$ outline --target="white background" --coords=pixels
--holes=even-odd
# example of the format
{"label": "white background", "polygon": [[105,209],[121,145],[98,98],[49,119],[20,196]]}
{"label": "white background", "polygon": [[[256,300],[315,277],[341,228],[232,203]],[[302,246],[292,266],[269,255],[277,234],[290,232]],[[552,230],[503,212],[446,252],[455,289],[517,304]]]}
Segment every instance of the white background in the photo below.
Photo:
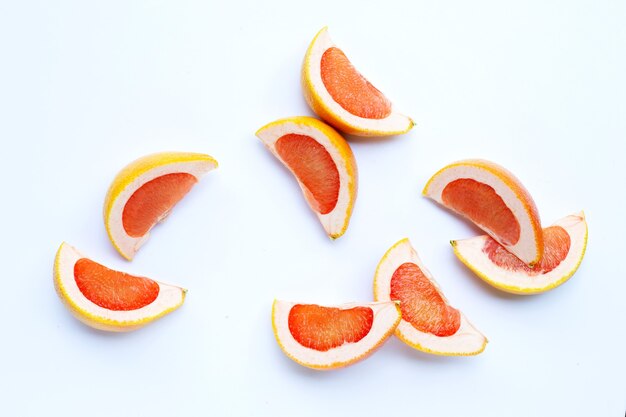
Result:
{"label": "white background", "polygon": [[[0,138],[2,145],[2,276],[0,366],[0,416],[267,416],[404,415],[443,416],[623,416],[626,408],[626,270],[624,266],[626,118],[626,4],[622,1],[322,1],[303,3],[276,0],[227,2],[153,1],[0,1]],[[408,236],[454,306],[460,308],[491,341],[482,355],[469,358],[434,357],[414,351],[393,338],[369,359],[345,369],[321,373],[301,367],[282,355],[271,332],[270,311],[273,298],[322,303],[371,300],[373,270],[389,245]],[[312,37],[324,25],[358,69],[419,125],[405,136],[384,140],[351,142],[360,170],[359,196],[348,232],[336,242],[330,241],[307,206],[295,181],[253,135],[260,126],[277,118],[311,113],[302,97],[299,82],[300,62]],[[512,170],[532,192],[545,225],[584,208],[589,224],[589,250],[577,274],[563,286],[542,296],[508,296],[481,283],[455,258],[447,241],[479,234],[479,230],[420,196],[425,181],[443,165],[469,156],[490,159]],[[59,301],[52,286],[52,260],[62,240],[109,267],[188,287],[189,295],[182,309],[131,335],[94,331],[75,320]],[[139,156],[161,150],[203,151],[217,158],[221,167],[204,178],[155,231],[132,263],[124,261],[109,244],[100,215],[107,186],[120,168]]]}

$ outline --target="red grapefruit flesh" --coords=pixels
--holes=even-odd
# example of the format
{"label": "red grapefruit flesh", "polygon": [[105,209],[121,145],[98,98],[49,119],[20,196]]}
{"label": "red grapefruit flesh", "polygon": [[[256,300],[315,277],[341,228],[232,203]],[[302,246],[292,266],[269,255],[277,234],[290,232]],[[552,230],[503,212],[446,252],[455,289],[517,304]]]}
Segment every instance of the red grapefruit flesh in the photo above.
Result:
{"label": "red grapefruit flesh", "polygon": [[543,229],[544,247],[544,253],[541,263],[531,269],[523,262],[513,255],[491,238],[486,240],[483,250],[494,264],[502,268],[512,271],[523,271],[530,275],[536,275],[548,273],[557,267],[566,257],[569,252],[571,244],[571,240],[569,235],[561,226],[553,226]]}
{"label": "red grapefruit flesh", "polygon": [[184,197],[197,182],[197,178],[191,174],[185,173],[173,173],[158,177],[146,183],[136,190],[125,205],[122,216],[123,226],[127,234],[132,237],[140,237],[146,234],[154,224],[158,222],[164,213],[168,213],[176,203]]}
{"label": "red grapefruit flesh", "polygon": [[275,144],[276,151],[302,184],[307,199],[313,209],[323,215],[330,213],[335,207],[338,201],[340,185],[339,173],[336,165],[329,153],[319,142],[309,136],[298,134],[288,134],[279,138]]}
{"label": "red grapefruit flesh", "polygon": [[154,281],[150,279],[112,270],[86,258],[82,258],[77,261],[74,267],[74,275],[77,286],[85,297],[100,307],[116,311],[127,311],[139,309],[153,302],[159,296],[159,285]]}
{"label": "red grapefruit flesh", "polygon": [[328,92],[339,105],[351,114],[368,119],[382,119],[390,115],[392,111],[392,104],[382,93],[360,74],[340,49],[336,47],[330,47],[323,53],[320,66],[322,81]]}
{"label": "red grapefruit flesh", "polygon": [[471,179],[459,179],[449,183],[444,189],[441,196],[445,205],[468,217],[471,221],[488,229],[501,238],[503,244],[513,245],[518,242],[520,235],[520,226],[518,221],[502,199],[491,186]]}
{"label": "red grapefruit flesh", "polygon": [[345,310],[333,307],[326,307],[315,305],[298,304],[293,307],[289,313],[288,323],[289,329],[295,340],[303,346],[309,348],[324,352],[343,345],[345,343],[356,343],[365,337],[371,330],[374,318],[373,310],[369,307],[356,307]]}
{"label": "red grapefruit flesh", "polygon": [[460,327],[460,312],[446,303],[437,289],[416,264],[408,262],[398,267],[391,278],[391,289],[390,296],[391,300],[399,301],[403,319],[411,323],[417,330],[433,334],[440,337],[454,335]]}

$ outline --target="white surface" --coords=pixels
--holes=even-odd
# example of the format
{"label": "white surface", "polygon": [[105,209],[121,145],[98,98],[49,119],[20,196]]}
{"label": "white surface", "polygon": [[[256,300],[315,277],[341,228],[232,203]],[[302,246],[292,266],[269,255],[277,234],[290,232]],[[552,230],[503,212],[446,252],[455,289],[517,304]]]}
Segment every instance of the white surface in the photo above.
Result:
{"label": "white surface", "polygon": [[[321,1],[306,5],[295,2],[165,2],[3,1],[0,5],[0,134],[2,145],[2,272],[0,416],[133,416],[200,415],[225,416],[403,414],[431,416],[622,416],[626,408],[626,312],[623,252],[626,115],[626,5],[623,1],[437,2]],[[484,353],[474,358],[438,358],[415,352],[393,338],[369,359],[346,369],[323,373],[304,369],[283,356],[271,333],[270,312],[274,297],[324,303],[370,300],[375,265],[390,245],[408,235],[450,300],[491,340]],[[301,196],[296,182],[253,135],[257,127],[289,115],[310,114],[299,91],[299,66],[309,41],[324,24],[359,69],[419,125],[407,135],[390,140],[352,142],[360,172],[360,190],[349,231],[336,242],[330,242]],[[419,195],[430,174],[451,161],[470,157],[492,159],[513,171],[532,192],[545,224],[584,208],[590,227],[588,252],[577,275],[553,292],[531,297],[510,296],[487,287],[456,260],[447,241],[477,234],[477,230]],[[53,291],[52,266],[55,251],[64,240],[106,265],[190,288],[183,308],[134,334],[107,334],[86,328],[67,312]],[[117,170],[137,156],[168,149],[207,152],[218,159],[221,168],[207,175],[151,237],[132,263],[125,262],[108,242],[100,214],[104,195]]]}

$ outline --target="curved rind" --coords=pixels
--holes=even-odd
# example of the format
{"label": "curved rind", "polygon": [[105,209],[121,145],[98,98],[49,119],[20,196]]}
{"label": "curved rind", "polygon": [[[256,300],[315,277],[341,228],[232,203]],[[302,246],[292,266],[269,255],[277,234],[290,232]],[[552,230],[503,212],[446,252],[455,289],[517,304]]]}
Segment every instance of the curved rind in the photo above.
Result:
{"label": "curved rind", "polygon": [[288,320],[289,312],[293,306],[299,303],[275,300],[272,307],[272,329],[277,342],[284,354],[297,363],[308,368],[319,370],[329,370],[344,367],[366,358],[382,345],[393,333],[401,318],[400,308],[396,302],[368,303],[351,303],[334,306],[325,306],[346,309],[356,307],[371,307],[374,312],[374,320],[370,332],[357,343],[345,343],[341,346],[323,352],[300,345],[292,336],[288,327]]}
{"label": "curved rind", "polygon": [[126,332],[136,330],[157,319],[175,310],[183,304],[186,294],[186,289],[158,282],[159,288],[159,294],[155,300],[148,305],[136,310],[126,311],[114,311],[103,308],[90,301],[81,293],[76,284],[74,274],[74,264],[80,259],[85,257],[73,247],[63,242],[57,252],[54,263],[53,278],[55,290],[63,303],[77,319],[89,326],[100,330],[116,332]]}
{"label": "curved rind", "polygon": [[[441,198],[441,194],[446,185],[452,181],[461,178],[471,178],[492,186],[520,222],[520,240],[514,245],[504,245],[499,238],[489,230],[478,224],[476,225],[492,236],[495,240],[502,244],[512,253],[531,266],[540,262],[543,255],[544,245],[539,212],[530,194],[517,178],[513,174],[503,167],[490,161],[478,159],[467,159],[450,164],[441,169],[430,178],[423,189],[422,194],[449,209],[467,218],[462,214],[445,205]],[[452,177],[447,181],[446,176]]]}
{"label": "curved rind", "polygon": [[[483,352],[488,341],[469,321],[463,313],[459,311],[461,318],[461,324],[456,333],[450,336],[438,336],[418,330],[410,323],[402,319],[395,332],[396,336],[408,345],[415,349],[433,354],[445,356],[472,356]],[[374,300],[379,301],[390,301],[391,286],[391,278],[399,266],[408,262],[414,263],[418,266],[439,292],[444,301],[448,303],[438,284],[422,263],[419,257],[411,245],[409,240],[405,238],[399,241],[388,250],[382,258],[377,267],[374,279]]]}
{"label": "curved rind", "polygon": [[159,176],[171,173],[182,172],[192,174],[199,180],[201,176],[218,167],[217,161],[209,155],[199,153],[177,152],[162,152],[141,157],[127,165],[116,175],[109,188],[106,195],[103,208],[103,215],[105,227],[110,240],[117,251],[127,260],[132,260],[139,247],[149,238],[149,231],[143,237],[135,238],[127,235],[122,225],[122,212],[125,205],[132,194],[145,183]]}
{"label": "curved rind", "polygon": [[506,292],[522,295],[529,295],[541,293],[551,290],[565,283],[577,270],[581,263],[585,253],[588,239],[588,229],[584,214],[582,211],[577,214],[568,216],[554,223],[554,226],[563,227],[570,236],[570,250],[565,258],[558,267],[547,273],[536,276],[529,276],[520,272],[512,272],[495,265],[482,250],[487,236],[482,236],[450,242],[457,258],[480,278],[494,287]]}
{"label": "curved rind", "polygon": [[321,118],[339,130],[352,135],[368,137],[399,135],[408,132],[415,124],[412,119],[396,112],[392,108],[392,113],[384,119],[368,119],[351,114],[340,106],[327,91],[322,81],[320,68],[322,54],[329,48],[335,46],[327,32],[327,27],[323,27],[315,36],[308,48],[303,62],[301,74],[301,83],[305,99],[314,112]]}
{"label": "curved rind", "polygon": [[[338,200],[334,209],[326,214],[322,214],[311,208],[317,216],[329,237],[336,239],[340,237],[346,232],[354,206],[358,191],[358,171],[355,158],[349,145],[337,131],[320,120],[305,116],[297,116],[277,120],[262,127],[256,132],[256,136],[260,139],[273,155],[277,158],[293,173],[275,149],[275,142],[284,135],[292,133],[306,135],[318,141],[329,153],[339,172],[340,186]],[[305,188],[295,174],[293,174],[303,192],[305,192]]]}

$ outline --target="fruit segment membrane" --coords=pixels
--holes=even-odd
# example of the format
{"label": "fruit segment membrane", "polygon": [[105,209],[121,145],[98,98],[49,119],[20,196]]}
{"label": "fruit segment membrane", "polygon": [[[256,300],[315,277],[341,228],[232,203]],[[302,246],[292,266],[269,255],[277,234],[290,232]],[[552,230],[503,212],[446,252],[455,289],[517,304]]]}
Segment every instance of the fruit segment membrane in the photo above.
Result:
{"label": "fruit segment membrane", "polygon": [[141,308],[153,302],[159,294],[159,285],[153,280],[128,274],[110,269],[86,258],[80,258],[74,266],[74,275],[77,286],[83,295],[98,306],[115,311],[127,311]]}
{"label": "fruit segment membrane", "polygon": [[365,337],[371,330],[374,317],[373,310],[369,307],[356,307],[344,310],[334,307],[324,307],[316,305],[298,304],[293,306],[289,313],[288,322],[289,331],[297,342],[305,347],[323,352],[341,346],[345,343],[356,343]]}
{"label": "fruit segment membrane", "polygon": [[459,213],[467,217],[475,223],[487,229],[497,236],[504,245],[515,245],[520,239],[520,227],[519,222],[501,198],[491,186],[472,179],[463,178],[450,182],[444,189],[441,196],[443,203]]}
{"label": "fruit segment membrane", "polygon": [[392,104],[382,93],[360,74],[340,49],[332,46],[322,54],[320,68],[322,81],[327,91],[341,107],[350,113],[359,117],[371,119],[382,119],[390,115],[392,111]]}
{"label": "fruit segment membrane", "polygon": [[144,184],[134,192],[125,205],[122,216],[123,227],[127,234],[132,237],[142,237],[162,218],[171,210],[173,206],[185,196],[197,181],[196,177],[187,173],[173,173],[158,177]]}
{"label": "fruit segment membrane", "polygon": [[531,276],[548,273],[558,266],[566,257],[569,252],[571,244],[571,239],[568,233],[561,226],[552,226],[543,229],[544,247],[544,253],[541,262],[533,268],[531,268],[515,256],[509,252],[492,238],[488,237],[483,248],[483,250],[488,256],[491,261],[498,266],[511,271],[522,271]]}
{"label": "fruit segment membrane", "polygon": [[339,172],[336,165],[331,156],[325,148],[313,138],[305,135],[295,134],[288,134],[279,138],[275,144],[275,149],[284,162],[294,173],[302,185],[306,199],[314,210],[322,214],[329,214],[335,207],[338,200],[340,184]]}
{"label": "fruit segment membrane", "polygon": [[390,299],[399,302],[403,320],[409,322],[419,331],[433,334],[440,337],[450,336],[456,333],[460,326],[460,314],[458,310],[448,305],[435,286],[424,274],[416,263],[407,262],[398,267],[391,278],[391,288]]}

